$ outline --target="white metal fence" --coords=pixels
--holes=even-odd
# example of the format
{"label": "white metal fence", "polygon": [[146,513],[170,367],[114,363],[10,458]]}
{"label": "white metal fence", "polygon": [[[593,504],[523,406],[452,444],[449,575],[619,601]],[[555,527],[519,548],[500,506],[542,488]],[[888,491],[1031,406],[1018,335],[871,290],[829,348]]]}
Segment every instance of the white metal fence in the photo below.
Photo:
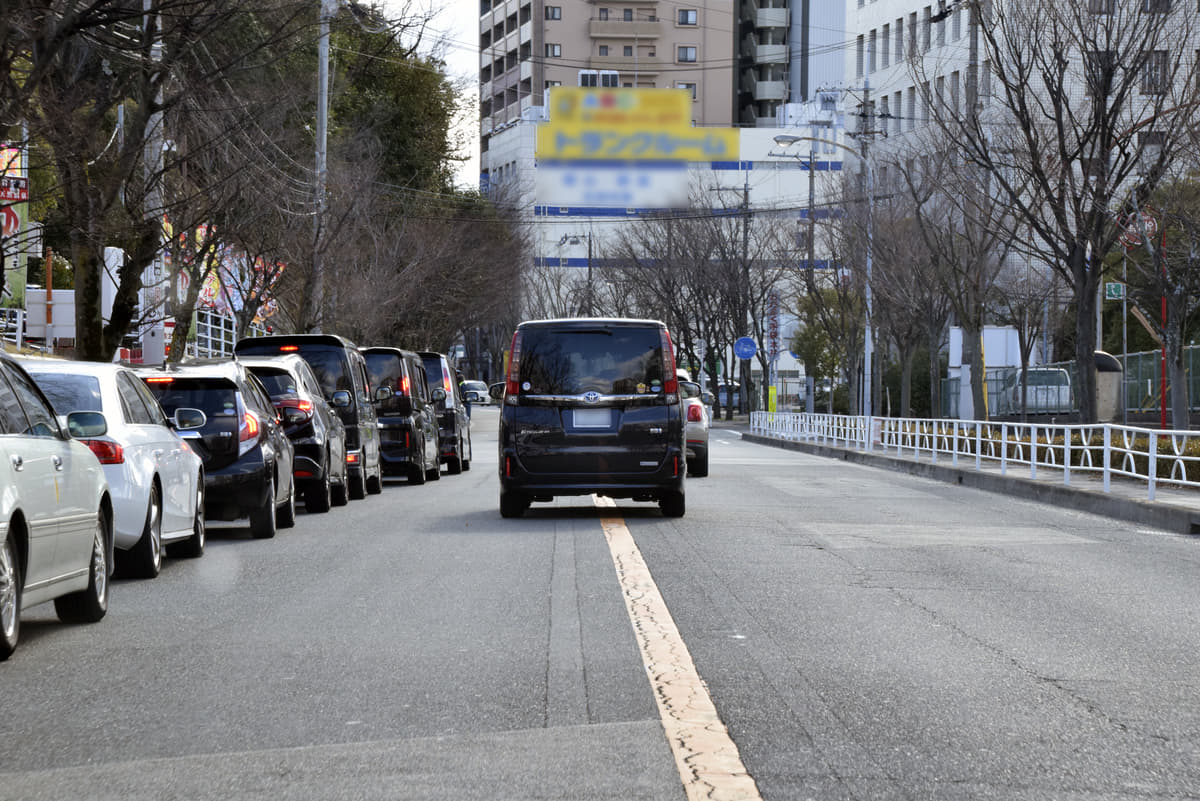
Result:
{"label": "white metal fence", "polygon": [[1154,500],[1157,486],[1200,488],[1200,432],[1150,429],[1109,424],[1077,425],[873,417],[821,414],[753,412],[750,419],[751,434],[790,441],[802,441],[958,465],[966,463],[980,470],[985,462],[999,466],[1002,475],[1014,470],[1037,479],[1041,470],[1061,473],[1062,484],[1070,486],[1073,476],[1089,475],[1101,478],[1105,492],[1110,492],[1113,477],[1145,484],[1148,500]]}

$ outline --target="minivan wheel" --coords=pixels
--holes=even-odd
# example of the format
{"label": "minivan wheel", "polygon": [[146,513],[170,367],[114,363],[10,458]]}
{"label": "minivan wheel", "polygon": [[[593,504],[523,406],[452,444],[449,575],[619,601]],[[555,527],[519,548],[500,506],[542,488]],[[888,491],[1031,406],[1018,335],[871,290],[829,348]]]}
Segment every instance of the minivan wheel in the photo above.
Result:
{"label": "minivan wheel", "polygon": [[427,470],[424,464],[413,461],[408,464],[408,480],[410,484],[419,485],[424,484],[427,479]]}
{"label": "minivan wheel", "polygon": [[683,517],[685,513],[685,496],[683,492],[670,492],[661,497],[659,503],[661,511],[665,517],[678,518]]}
{"label": "minivan wheel", "polygon": [[456,447],[455,453],[451,456],[447,458],[447,473],[453,475],[461,474],[463,470],[462,451],[461,440]]}
{"label": "minivan wheel", "polygon": [[322,469],[323,479],[318,486],[309,488],[305,493],[305,503],[306,511],[310,513],[324,513],[329,511],[332,505],[332,479],[327,455]]}
{"label": "minivan wheel", "polygon": [[382,467],[379,467],[374,475],[370,477],[366,480],[366,489],[369,494],[381,494],[383,490],[382,471]]}
{"label": "minivan wheel", "polygon": [[356,475],[352,474],[348,476],[349,488],[349,497],[353,500],[360,500],[365,498],[367,493],[366,486],[365,474],[360,473]]}
{"label": "minivan wheel", "polygon": [[531,502],[529,497],[521,493],[502,491],[500,495],[500,512],[502,517],[507,518],[516,518],[522,516],[524,512],[529,506]]}

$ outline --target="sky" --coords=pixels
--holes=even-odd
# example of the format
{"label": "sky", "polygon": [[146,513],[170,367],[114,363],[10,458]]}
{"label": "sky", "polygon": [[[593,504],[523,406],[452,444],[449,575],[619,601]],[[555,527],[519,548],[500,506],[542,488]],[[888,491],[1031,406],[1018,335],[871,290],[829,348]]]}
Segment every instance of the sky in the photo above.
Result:
{"label": "sky", "polygon": [[457,169],[455,182],[458,187],[473,189],[478,187],[479,168],[478,101],[478,34],[479,0],[447,0],[441,4],[435,25],[448,41],[449,47],[446,53],[447,64],[452,77],[469,80],[468,111],[469,119],[459,120],[459,129],[463,134],[467,152],[471,157],[468,162]]}

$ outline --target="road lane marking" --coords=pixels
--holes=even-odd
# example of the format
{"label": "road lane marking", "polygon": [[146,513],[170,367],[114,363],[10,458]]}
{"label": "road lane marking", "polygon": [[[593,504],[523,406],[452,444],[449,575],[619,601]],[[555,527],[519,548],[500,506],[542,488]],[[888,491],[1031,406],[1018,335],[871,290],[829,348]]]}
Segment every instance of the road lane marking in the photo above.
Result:
{"label": "road lane marking", "polygon": [[757,786],[742,762],[737,748],[718,713],[632,536],[611,499],[593,495],[593,503],[601,509],[601,522],[621,587],[626,606],[660,713],[660,717],[689,801],[762,801]]}

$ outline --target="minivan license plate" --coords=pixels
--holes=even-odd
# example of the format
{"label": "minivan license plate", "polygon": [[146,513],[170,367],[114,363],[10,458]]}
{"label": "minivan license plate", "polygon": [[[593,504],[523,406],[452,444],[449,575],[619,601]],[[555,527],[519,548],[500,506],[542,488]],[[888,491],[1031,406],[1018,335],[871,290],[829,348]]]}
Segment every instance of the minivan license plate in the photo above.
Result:
{"label": "minivan license plate", "polygon": [[573,412],[573,423],[575,428],[608,428],[611,423],[611,411],[608,409],[575,409]]}

